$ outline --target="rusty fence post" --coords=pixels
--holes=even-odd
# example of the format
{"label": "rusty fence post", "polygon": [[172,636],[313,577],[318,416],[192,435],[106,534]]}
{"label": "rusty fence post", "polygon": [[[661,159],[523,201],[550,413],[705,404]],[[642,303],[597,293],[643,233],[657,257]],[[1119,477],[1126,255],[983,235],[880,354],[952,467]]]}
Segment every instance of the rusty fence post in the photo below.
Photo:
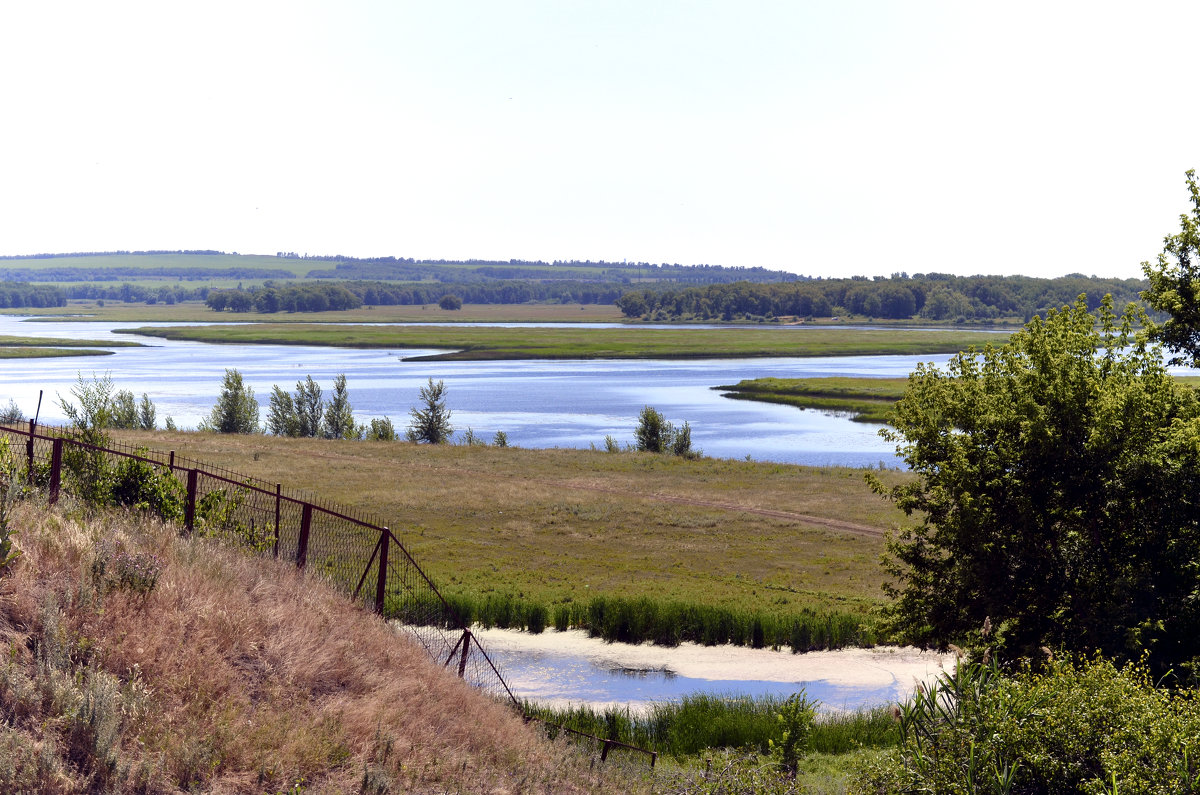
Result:
{"label": "rusty fence post", "polygon": [[378,575],[375,598],[375,609],[378,614],[383,615],[385,603],[389,548],[391,543],[390,532],[386,527],[382,530],[379,546],[380,551]]}
{"label": "rusty fence post", "polygon": [[281,484],[277,484],[275,494],[274,540],[273,553],[273,557],[277,559],[279,550],[280,536],[281,500]]}
{"label": "rusty fence post", "polygon": [[198,479],[198,470],[194,469],[188,469],[187,491],[185,509],[185,529],[189,535],[194,531],[197,487]]}
{"label": "rusty fence post", "polygon": [[61,473],[63,441],[61,437],[53,439],[51,466],[49,484],[49,503],[52,505],[57,502],[61,485]]}
{"label": "rusty fence post", "polygon": [[312,503],[304,502],[302,509],[301,523],[296,560],[296,564],[299,569],[304,569],[306,564],[308,543],[311,525],[312,511]]}
{"label": "rusty fence post", "polygon": [[462,647],[460,660],[458,670],[458,674],[460,679],[465,677],[465,672],[472,635],[469,630],[464,630],[464,634],[462,640]]}
{"label": "rusty fence post", "polygon": [[29,425],[29,437],[26,444],[26,448],[28,463],[27,470],[29,483],[33,485],[34,479],[34,437],[36,430],[36,420],[30,418]]}

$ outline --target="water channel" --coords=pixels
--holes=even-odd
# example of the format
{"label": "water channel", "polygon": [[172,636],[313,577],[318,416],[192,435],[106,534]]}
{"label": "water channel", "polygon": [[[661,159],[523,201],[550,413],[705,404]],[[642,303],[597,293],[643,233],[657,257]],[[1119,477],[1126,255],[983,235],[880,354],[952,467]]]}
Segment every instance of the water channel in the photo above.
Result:
{"label": "water channel", "polygon": [[24,322],[18,317],[0,315],[0,335],[134,341],[148,347],[114,348],[111,356],[2,360],[0,402],[13,398],[28,415],[35,410],[39,390],[45,390],[40,419],[52,423],[63,419],[57,400],[68,396],[78,377],[109,372],[118,388],[148,394],[157,406],[160,423],[169,414],[180,428],[195,427],[216,402],[225,368],[237,368],[258,398],[264,414],[272,385],[293,391],[297,381],[310,374],[327,391],[337,373],[345,373],[357,420],[387,416],[402,429],[426,379],[445,380],[454,426],[489,439],[498,430],[505,431],[511,445],[537,448],[602,446],[606,434],[622,443],[631,442],[638,412],[651,404],[676,423],[690,422],[694,446],[710,456],[817,465],[898,466],[892,447],[878,436],[878,427],[821,412],[726,398],[712,387],[758,377],[870,376],[903,377],[920,361],[946,362],[948,356],[870,356],[662,361],[603,360],[456,362],[403,361],[429,351],[343,349],[311,346],[225,345],[164,340],[112,332],[138,323]]}
{"label": "water channel", "polygon": [[[621,360],[582,361],[415,362],[404,359],[433,351],[342,349],[316,346],[228,345],[172,341],[113,332],[136,324],[56,321],[26,322],[14,316],[0,316],[0,335],[132,341],[146,347],[114,348],[112,356],[0,360],[0,405],[12,397],[27,414],[32,414],[43,389],[42,422],[62,421],[58,398],[68,396],[78,377],[109,373],[117,388],[148,394],[157,406],[160,423],[169,414],[181,428],[194,427],[215,404],[225,368],[238,368],[265,410],[272,385],[294,391],[296,381],[309,374],[328,391],[336,374],[345,373],[357,420],[388,416],[402,429],[426,379],[445,380],[456,429],[470,428],[485,438],[502,429],[512,445],[537,448],[602,446],[606,434],[629,443],[641,407],[652,404],[675,423],[690,422],[694,446],[711,456],[828,466],[899,466],[890,445],[878,436],[878,427],[821,412],[726,398],[711,387],[757,377],[873,376],[902,378],[921,360],[944,364],[949,356],[881,356],[643,361]],[[483,640],[518,693],[547,702],[640,705],[697,691],[786,696],[802,688],[827,709],[883,703],[905,697],[917,679],[926,679],[940,669],[941,660],[899,658],[887,650],[873,656],[858,650],[831,657],[725,648],[738,661],[732,666],[710,660],[713,651],[700,648],[668,650],[570,641],[566,633],[547,632],[543,637],[500,635]]]}

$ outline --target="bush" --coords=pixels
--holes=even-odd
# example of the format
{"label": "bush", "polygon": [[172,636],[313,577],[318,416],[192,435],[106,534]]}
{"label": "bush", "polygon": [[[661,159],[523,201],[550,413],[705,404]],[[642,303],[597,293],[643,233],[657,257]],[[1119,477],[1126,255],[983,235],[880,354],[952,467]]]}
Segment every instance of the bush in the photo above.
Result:
{"label": "bush", "polygon": [[1155,795],[1200,791],[1200,703],[1195,692],[1155,688],[1144,663],[1119,668],[1111,661],[1097,657],[1087,661],[1050,660],[1039,673],[1027,665],[1009,676],[994,663],[962,662],[953,673],[945,673],[931,687],[921,688],[900,713],[902,745],[888,756],[864,766],[856,783],[858,793],[906,792],[1045,793],[1121,793],[1125,795]]}
{"label": "bush", "polygon": [[133,458],[125,458],[115,468],[112,474],[111,497],[113,503],[153,512],[165,521],[181,521],[184,517],[185,488],[173,475],[158,469],[145,461]]}

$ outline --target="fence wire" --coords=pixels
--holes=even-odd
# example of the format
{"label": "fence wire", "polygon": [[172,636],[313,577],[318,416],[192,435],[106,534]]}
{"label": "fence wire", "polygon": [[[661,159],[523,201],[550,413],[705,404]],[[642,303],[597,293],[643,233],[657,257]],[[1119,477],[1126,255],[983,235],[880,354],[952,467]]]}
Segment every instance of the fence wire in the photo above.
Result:
{"label": "fence wire", "polygon": [[[0,439],[7,440],[10,456],[22,466],[22,474],[31,485],[50,489],[52,501],[62,491],[84,499],[92,498],[105,477],[134,461],[174,480],[169,487],[179,494],[187,531],[290,562],[323,579],[363,607],[378,612],[424,648],[433,660],[473,685],[525,711],[485,649],[384,522],[361,511],[322,500],[316,496],[196,460],[105,439],[104,447],[89,444],[71,429],[37,426],[30,422],[28,428],[0,425]],[[612,749],[648,755],[653,765],[657,754],[559,727],[553,727],[595,742],[605,758]]]}

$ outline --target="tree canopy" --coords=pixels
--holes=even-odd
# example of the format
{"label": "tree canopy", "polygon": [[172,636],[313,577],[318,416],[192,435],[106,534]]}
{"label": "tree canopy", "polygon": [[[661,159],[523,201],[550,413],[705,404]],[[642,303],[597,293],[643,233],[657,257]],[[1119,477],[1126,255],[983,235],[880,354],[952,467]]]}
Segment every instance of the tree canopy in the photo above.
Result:
{"label": "tree canopy", "polygon": [[1156,667],[1187,666],[1200,652],[1200,399],[1166,372],[1160,350],[1132,332],[1141,315],[1131,308],[1118,319],[1107,298],[1095,316],[1083,301],[1033,320],[1005,346],[958,354],[944,369],[919,365],[893,415],[893,429],[885,431],[917,478],[892,490],[873,484],[919,523],[892,536],[887,547],[895,625],[909,640],[928,645],[970,642],[987,622],[995,631],[989,641],[1010,657],[1038,655],[1042,646],[1135,659],[1148,649]]}
{"label": "tree canopy", "polygon": [[1200,188],[1197,184],[1194,169],[1185,173],[1193,209],[1190,216],[1185,213],[1180,216],[1181,230],[1178,234],[1165,236],[1164,249],[1154,265],[1143,261],[1142,266],[1151,286],[1142,294],[1149,306],[1170,316],[1166,321],[1152,330],[1152,335],[1177,355],[1172,358],[1172,363],[1200,366]]}

